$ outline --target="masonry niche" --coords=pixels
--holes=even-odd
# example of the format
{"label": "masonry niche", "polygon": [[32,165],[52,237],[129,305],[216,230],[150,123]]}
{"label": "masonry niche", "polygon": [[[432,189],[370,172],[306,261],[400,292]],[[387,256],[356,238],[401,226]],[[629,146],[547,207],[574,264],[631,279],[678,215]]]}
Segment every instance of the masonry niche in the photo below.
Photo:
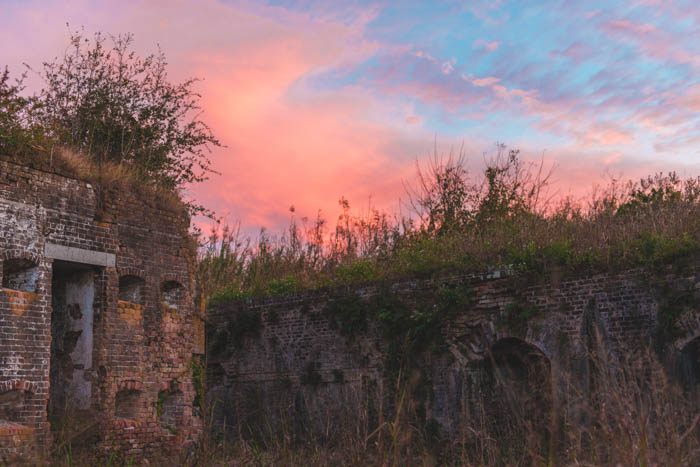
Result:
{"label": "masonry niche", "polygon": [[19,258],[9,259],[2,262],[2,288],[16,290],[31,293],[36,293],[36,288],[38,273],[38,265],[30,260]]}
{"label": "masonry niche", "polygon": [[549,359],[536,347],[518,338],[506,338],[498,341],[491,348],[490,355],[486,370],[488,386],[485,392],[485,408],[491,422],[494,433],[501,435],[518,432],[512,428],[528,426],[534,428],[535,432],[547,437],[548,424],[552,401],[551,366]]}
{"label": "masonry niche", "polygon": [[68,410],[85,410],[91,407],[92,385],[93,330],[96,276],[99,271],[97,267],[63,261],[55,261],[53,265],[52,286],[52,304],[53,308],[51,324],[52,339],[51,348],[49,414],[56,416]]}
{"label": "masonry niche", "polygon": [[685,387],[696,396],[698,402],[700,402],[700,337],[697,337],[685,345],[681,352],[678,364],[681,380]]}

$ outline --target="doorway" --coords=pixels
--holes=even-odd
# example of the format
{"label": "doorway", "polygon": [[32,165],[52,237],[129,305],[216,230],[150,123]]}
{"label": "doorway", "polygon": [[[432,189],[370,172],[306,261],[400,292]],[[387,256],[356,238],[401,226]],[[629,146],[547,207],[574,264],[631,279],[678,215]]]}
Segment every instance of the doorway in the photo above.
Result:
{"label": "doorway", "polygon": [[56,260],[53,264],[52,289],[52,304],[53,308],[51,324],[52,339],[51,344],[49,417],[56,417],[90,409],[92,400],[92,383],[91,379],[93,351],[93,328],[95,292],[95,277],[98,270],[93,266]]}

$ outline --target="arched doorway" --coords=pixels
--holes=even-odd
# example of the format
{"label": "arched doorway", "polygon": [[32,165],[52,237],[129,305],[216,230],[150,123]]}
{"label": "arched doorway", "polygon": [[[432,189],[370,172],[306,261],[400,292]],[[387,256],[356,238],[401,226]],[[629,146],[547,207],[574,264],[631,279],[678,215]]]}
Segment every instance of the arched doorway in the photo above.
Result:
{"label": "arched doorway", "polygon": [[508,449],[514,457],[523,456],[527,457],[533,446],[546,447],[550,438],[550,425],[552,414],[551,362],[544,353],[536,347],[518,338],[505,338],[498,341],[491,347],[486,369],[486,377],[487,385],[484,389],[484,411],[489,427],[489,432],[499,447]]}
{"label": "arched doorway", "polygon": [[700,397],[700,335],[689,342],[682,348],[679,358],[679,375],[682,382],[686,389]]}

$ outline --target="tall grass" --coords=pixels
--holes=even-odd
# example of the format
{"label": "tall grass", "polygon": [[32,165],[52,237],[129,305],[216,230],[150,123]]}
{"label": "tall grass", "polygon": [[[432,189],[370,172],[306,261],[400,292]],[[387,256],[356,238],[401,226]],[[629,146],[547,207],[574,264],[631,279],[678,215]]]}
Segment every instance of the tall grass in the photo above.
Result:
{"label": "tall grass", "polygon": [[553,271],[586,269],[607,270],[639,266],[656,267],[696,255],[700,250],[700,177],[681,179],[674,173],[653,175],[636,182],[613,181],[584,200],[561,199],[555,202],[547,193],[548,176],[540,165],[524,165],[516,152],[498,154],[479,177],[471,178],[462,167],[463,158],[436,159],[426,170],[419,170],[417,186],[409,189],[411,213],[400,218],[373,209],[356,215],[343,197],[340,202],[342,211],[333,228],[323,217],[297,219],[292,211],[289,227],[276,236],[262,229],[256,240],[243,236],[239,225],[211,231],[200,252],[200,272],[206,295],[215,301],[260,294],[292,292],[296,290],[356,282],[468,272],[504,265],[525,271],[545,274]]}
{"label": "tall grass", "polygon": [[590,355],[595,378],[584,392],[580,373],[565,370],[550,374],[539,368],[528,367],[529,377],[525,378],[502,367],[493,372],[489,387],[482,388],[482,398],[476,411],[466,409],[456,430],[449,434],[429,430],[418,415],[420,403],[412,394],[416,380],[399,372],[390,411],[382,410],[383,398],[369,402],[380,408],[380,417],[374,426],[367,426],[359,411],[333,420],[341,428],[331,438],[321,430],[299,432],[295,420],[278,418],[257,424],[266,428],[254,436],[229,438],[218,431],[209,432],[205,442],[189,455],[189,465],[380,465],[384,466],[413,465],[512,466],[553,465],[691,466],[700,464],[700,402],[695,391],[684,386],[672,375],[665,374],[653,356],[642,350],[636,355],[611,363],[602,351]]}

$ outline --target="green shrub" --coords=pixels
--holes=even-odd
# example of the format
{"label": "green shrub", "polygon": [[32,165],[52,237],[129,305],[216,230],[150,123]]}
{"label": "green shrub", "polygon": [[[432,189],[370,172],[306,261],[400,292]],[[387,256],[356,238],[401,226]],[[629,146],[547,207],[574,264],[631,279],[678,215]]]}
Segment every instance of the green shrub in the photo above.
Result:
{"label": "green shrub", "polygon": [[298,288],[298,284],[297,280],[293,277],[289,277],[284,279],[273,280],[267,283],[267,290],[268,294],[273,295],[284,295],[291,294],[296,292]]}
{"label": "green shrub", "polygon": [[243,291],[234,286],[216,293],[207,300],[207,306],[209,307],[217,305],[223,303],[228,303],[252,297],[252,293],[249,291]]}
{"label": "green shrub", "polygon": [[375,263],[368,259],[361,259],[348,264],[342,264],[337,267],[335,271],[336,280],[342,283],[363,282],[372,280],[376,278]]}

